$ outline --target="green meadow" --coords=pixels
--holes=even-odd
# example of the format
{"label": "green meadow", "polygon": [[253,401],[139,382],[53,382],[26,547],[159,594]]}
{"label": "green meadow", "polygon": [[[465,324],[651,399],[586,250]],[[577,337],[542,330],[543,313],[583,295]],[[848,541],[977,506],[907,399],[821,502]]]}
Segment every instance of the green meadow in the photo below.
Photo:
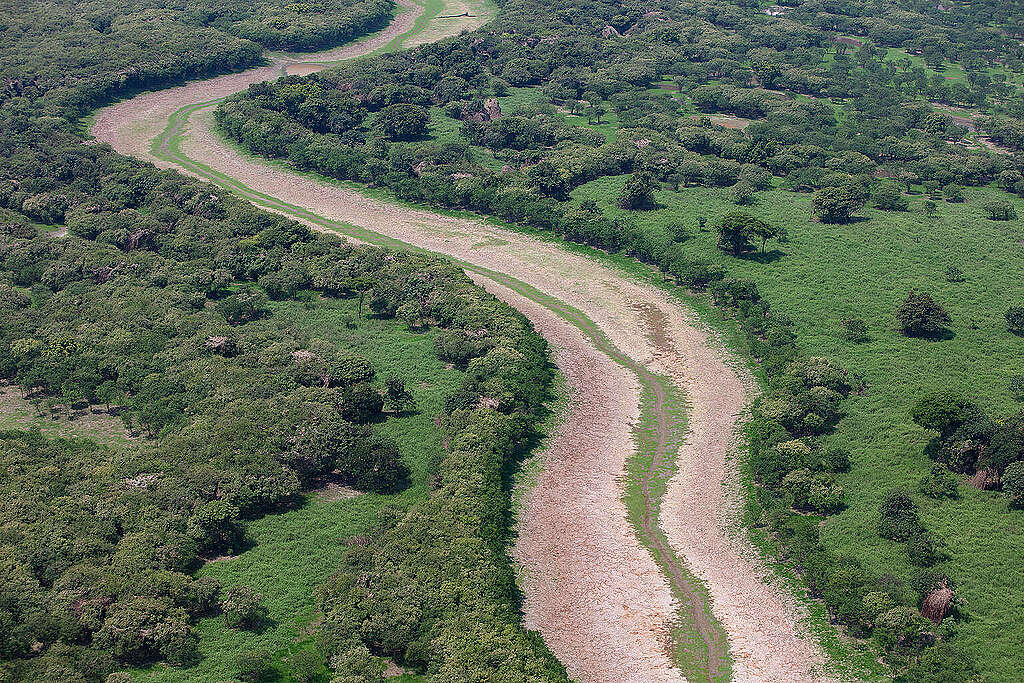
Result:
{"label": "green meadow", "polygon": [[[965,204],[939,203],[937,215],[929,218],[923,211],[924,196],[911,197],[908,212],[860,211],[864,219],[845,225],[825,225],[812,219],[811,196],[781,191],[759,192],[757,204],[746,209],[772,224],[784,226],[789,238],[782,244],[769,243],[767,253],[744,258],[731,257],[717,249],[713,221],[735,208],[723,190],[700,188],[656,192],[659,209],[642,213],[619,210],[614,203],[626,176],[601,178],[573,191],[573,200],[593,199],[611,216],[629,215],[647,231],[662,231],[675,222],[691,226],[692,237],[684,244],[688,253],[719,263],[733,276],[753,279],[772,307],[794,319],[802,347],[809,353],[833,358],[868,380],[866,392],[845,402],[846,415],[828,442],[852,450],[854,466],[841,478],[847,509],[827,519],[822,531],[823,541],[837,552],[858,557],[872,572],[907,580],[914,571],[902,546],[877,536],[878,505],[887,491],[901,485],[914,491],[932,465],[922,449],[931,436],[911,421],[908,409],[922,393],[951,388],[974,398],[991,414],[1002,418],[1022,408],[1007,389],[1010,376],[1024,374],[1024,340],[1006,330],[1004,314],[1009,305],[1024,305],[1024,225],[1019,221],[988,221],[980,207],[986,197],[1006,194],[989,188],[968,190]],[[1024,639],[1019,586],[1024,585],[1024,511],[1011,509],[1002,493],[980,491],[964,484],[958,500],[936,501],[920,495],[924,524],[945,542],[948,559],[939,566],[956,580],[966,602],[965,617],[957,626],[961,643],[975,653],[991,680],[1014,680],[1011,645]],[[909,290],[928,291],[951,313],[952,321],[948,337],[934,341],[904,337],[896,331],[892,311]],[[841,322],[846,316],[865,319],[870,340],[859,344],[843,340]],[[947,282],[946,265],[957,265],[966,276],[963,282]],[[696,227],[699,215],[709,220],[703,232]]]}

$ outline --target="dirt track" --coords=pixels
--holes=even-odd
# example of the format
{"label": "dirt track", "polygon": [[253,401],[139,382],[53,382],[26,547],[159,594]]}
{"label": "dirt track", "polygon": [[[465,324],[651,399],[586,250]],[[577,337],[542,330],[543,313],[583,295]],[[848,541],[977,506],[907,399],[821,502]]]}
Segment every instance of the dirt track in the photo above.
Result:
{"label": "dirt track", "polygon": [[[728,457],[737,417],[746,403],[746,385],[711,335],[657,288],[629,280],[615,270],[550,243],[467,219],[451,218],[370,198],[338,185],[329,185],[242,157],[213,134],[210,108],[196,110],[183,126],[178,165],[201,178],[209,174],[191,159],[245,184],[236,191],[255,200],[254,191],[273,198],[257,202],[295,216],[294,206],[338,222],[355,225],[512,277],[583,313],[613,348],[628,353],[628,364],[668,376],[690,399],[689,434],[662,504],[662,527],[674,551],[707,587],[715,616],[727,630],[736,681],[820,681],[814,673],[822,658],[815,645],[804,637],[786,591],[760,581],[760,567],[747,543],[731,535],[737,492]],[[674,612],[669,584],[630,531],[621,499],[625,463],[633,447],[630,438],[644,379],[601,353],[574,327],[539,305],[497,284],[487,286],[523,310],[553,342],[574,398],[567,420],[545,456],[546,470],[526,503],[527,513],[516,552],[526,568],[527,621],[540,629],[556,654],[584,681],[637,681],[681,680],[664,653],[665,629]],[[280,73],[283,61],[271,67],[143,95],[99,113],[92,133],[121,151],[172,165],[149,155],[150,142],[182,106],[213,100]],[[411,11],[398,17],[411,25]]]}

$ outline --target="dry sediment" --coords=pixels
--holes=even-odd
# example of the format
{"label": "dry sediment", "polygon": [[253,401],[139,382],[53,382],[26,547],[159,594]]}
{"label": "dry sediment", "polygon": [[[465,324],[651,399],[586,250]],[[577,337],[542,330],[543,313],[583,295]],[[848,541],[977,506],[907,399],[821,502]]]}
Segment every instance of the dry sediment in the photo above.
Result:
{"label": "dry sediment", "polygon": [[524,313],[552,345],[556,362],[566,379],[569,396],[568,413],[542,453],[543,469],[523,505],[514,556],[524,569],[524,614],[526,626],[540,631],[574,680],[649,683],[678,683],[683,680],[666,655],[669,623],[676,609],[668,583],[647,551],[639,544],[627,518],[622,488],[627,460],[633,451],[632,428],[638,418],[639,386],[635,377],[596,348],[577,328],[539,304],[481,276],[473,276],[476,282]]}

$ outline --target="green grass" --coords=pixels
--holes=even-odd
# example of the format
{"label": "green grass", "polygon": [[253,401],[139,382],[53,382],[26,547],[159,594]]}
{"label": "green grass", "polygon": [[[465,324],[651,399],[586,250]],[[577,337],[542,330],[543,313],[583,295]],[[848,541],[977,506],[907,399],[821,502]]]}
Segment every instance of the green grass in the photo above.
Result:
{"label": "green grass", "polygon": [[[922,199],[912,200],[912,211],[903,214],[864,210],[867,220],[837,227],[811,221],[810,196],[778,191],[764,192],[751,212],[788,229],[790,240],[777,248],[769,262],[728,257],[715,249],[716,235],[710,230],[696,234],[686,245],[687,250],[725,265],[732,275],[754,279],[773,306],[794,319],[805,352],[827,356],[866,376],[869,385],[865,394],[846,401],[847,414],[829,441],[854,451],[854,469],[842,478],[848,509],[829,519],[822,529],[823,541],[835,551],[859,557],[873,572],[907,577],[913,572],[901,545],[880,539],[875,530],[878,504],[886,491],[899,484],[914,489],[931,465],[922,450],[930,435],[914,425],[907,414],[911,404],[924,392],[951,387],[975,398],[994,415],[1004,416],[1020,408],[1007,389],[1008,376],[1024,373],[1024,340],[1007,332],[1002,318],[1007,305],[1024,303],[1024,278],[1019,277],[1024,255],[1024,226],[1020,221],[998,222],[986,220],[979,206],[986,197],[1006,194],[987,188],[969,190],[967,204],[940,204],[938,217],[929,220],[921,210]],[[959,501],[936,502],[919,495],[925,525],[947,542],[950,559],[941,566],[959,582],[968,617],[959,627],[961,643],[976,655],[989,681],[1014,681],[1019,673],[1018,643],[1024,638],[1024,625],[1018,618],[1024,603],[1024,535],[1024,512],[1009,509],[1004,495],[962,487]],[[951,312],[953,337],[938,342],[904,338],[894,330],[893,309],[911,288],[928,291]],[[633,217],[652,231],[677,220],[693,224],[699,213],[713,220],[733,207],[719,190],[693,188],[678,192],[661,192],[656,195],[663,208]],[[613,204],[624,177],[603,178],[575,190],[574,199],[595,199],[613,216],[622,213]],[[872,340],[862,345],[840,339],[840,319],[850,315],[866,319]],[[966,273],[966,283],[948,283],[943,275],[946,264],[956,264]],[[1014,199],[1021,212],[1024,202]]]}
{"label": "green grass", "polygon": [[186,681],[200,683],[228,680],[235,675],[234,658],[243,650],[264,649],[281,658],[307,643],[314,610],[313,591],[339,567],[347,538],[365,532],[373,525],[378,509],[384,505],[409,506],[428,495],[429,458],[442,447],[433,419],[441,412],[444,396],[456,388],[462,373],[438,361],[433,350],[433,332],[411,333],[398,320],[356,319],[355,301],[324,301],[311,311],[292,301],[273,305],[275,319],[293,329],[340,345],[369,357],[380,378],[393,373],[403,378],[419,404],[417,413],[388,419],[374,429],[395,439],[411,472],[412,486],[394,495],[363,494],[351,499],[331,500],[313,493],[299,509],[255,520],[246,528],[252,547],[236,557],[208,563],[198,574],[218,578],[225,587],[245,583],[263,593],[273,624],[261,633],[228,629],[220,616],[199,621],[201,661],[195,667],[180,669],[161,665],[136,673],[137,679],[149,681]]}
{"label": "green grass", "polygon": [[[640,420],[634,432],[636,450],[627,463],[627,474],[624,499],[631,521],[641,542],[648,550],[662,571],[666,573],[666,567],[652,545],[652,540],[643,531],[644,500],[641,485],[651,468],[657,442],[656,417],[651,392],[643,392]],[[698,631],[693,613],[687,607],[691,598],[671,583],[675,599],[683,606],[678,611],[671,630],[672,646],[670,652],[674,662],[688,681],[708,680],[708,646]],[[666,404],[669,408],[670,433],[667,448],[669,453],[676,454],[685,441],[687,420],[687,405],[685,397],[668,378],[655,377],[667,397]],[[664,547],[670,547],[659,522],[661,503],[669,482],[678,469],[676,459],[670,456],[650,478],[652,506],[651,516],[655,533]],[[687,568],[677,556],[676,560],[687,582],[698,596],[697,603],[690,609],[702,611],[711,619],[710,627],[719,643],[727,644],[727,637],[723,626],[713,616],[710,597],[705,586]],[[717,683],[731,680],[732,668],[731,657],[727,654],[718,675],[710,680]]]}

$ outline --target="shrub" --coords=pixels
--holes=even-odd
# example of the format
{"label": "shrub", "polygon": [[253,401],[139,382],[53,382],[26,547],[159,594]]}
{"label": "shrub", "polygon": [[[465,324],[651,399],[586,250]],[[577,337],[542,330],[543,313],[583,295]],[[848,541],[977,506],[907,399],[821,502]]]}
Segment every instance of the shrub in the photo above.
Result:
{"label": "shrub", "polygon": [[1024,375],[1015,375],[1010,378],[1008,385],[1009,390],[1016,400],[1020,401],[1024,401]]}
{"label": "shrub", "polygon": [[220,606],[227,626],[234,629],[257,629],[265,623],[268,617],[267,609],[262,603],[263,595],[245,585],[240,584],[225,590]]}
{"label": "shrub", "polygon": [[741,180],[729,189],[729,195],[732,202],[740,206],[746,206],[754,203],[756,196],[756,190],[750,182],[745,180]]}
{"label": "shrub", "polygon": [[930,533],[922,532],[913,535],[905,541],[909,560],[912,564],[922,567],[932,567],[941,560],[944,556],[941,550],[942,543]]}
{"label": "shrub", "polygon": [[671,262],[668,269],[669,273],[678,278],[683,285],[694,290],[704,290],[713,283],[722,280],[726,273],[721,266],[702,260],[692,260],[685,258],[679,258]]}
{"label": "shrub", "polygon": [[407,389],[404,380],[394,376],[390,376],[385,379],[385,388],[384,403],[387,408],[400,414],[408,410],[416,410],[416,401],[412,394]]}
{"label": "shrub", "polygon": [[238,325],[269,316],[271,312],[267,306],[266,296],[257,290],[249,290],[227,297],[217,303],[214,309],[224,317],[230,325]]}
{"label": "shrub", "polygon": [[898,683],[970,683],[977,679],[978,672],[972,660],[960,649],[955,645],[945,642],[941,642],[924,651],[916,662],[909,668],[905,674],[897,678]]}
{"label": "shrub", "polygon": [[1024,506],[1024,461],[1016,461],[1007,466],[1002,475],[1002,486],[1003,490],[1009,498],[1012,505],[1019,507]]}
{"label": "shrub", "polygon": [[921,493],[932,498],[939,499],[944,498],[955,499],[959,497],[959,478],[941,465],[935,464],[927,475],[922,478],[919,484],[919,489]]}
{"label": "shrub", "polygon": [[886,649],[891,649],[914,640],[921,632],[922,628],[921,619],[912,608],[904,606],[897,606],[878,615],[875,621],[874,637]]}
{"label": "shrub", "polygon": [[991,220],[1012,220],[1017,218],[1017,214],[1014,204],[1007,200],[992,200],[984,204],[983,209]]}
{"label": "shrub", "polygon": [[617,205],[621,208],[629,210],[646,210],[655,208],[654,193],[657,183],[653,175],[644,171],[640,171],[631,175],[626,181],[618,198]]}
{"label": "shrub", "polygon": [[955,184],[951,184],[945,186],[942,190],[945,201],[952,203],[962,203],[965,199],[963,187]]}
{"label": "shrub", "polygon": [[895,311],[895,316],[900,329],[907,336],[927,337],[938,335],[951,320],[948,312],[927,293],[911,291]]}
{"label": "shrub", "polygon": [[849,471],[851,466],[851,455],[849,451],[845,449],[836,447],[831,447],[822,451],[818,460],[820,468],[828,472],[839,473]]}
{"label": "shrub", "polygon": [[813,473],[807,469],[800,469],[792,472],[783,479],[783,488],[793,496],[793,507],[800,510],[829,514],[841,510],[843,492],[841,487],[836,483],[834,477],[828,473]]}
{"label": "shrub", "polygon": [[863,319],[850,317],[842,320],[843,333],[842,335],[845,340],[855,343],[862,343],[869,340],[869,336],[867,332],[867,325]]}
{"label": "shrub", "polygon": [[271,679],[274,671],[269,654],[262,650],[246,650],[239,653],[236,657],[236,677],[245,683],[262,683]]}
{"label": "shrub", "polygon": [[908,207],[908,200],[903,194],[900,187],[896,184],[892,182],[882,182],[876,190],[873,196],[874,202],[874,206],[879,209],[889,211],[906,211]]}
{"label": "shrub", "polygon": [[921,427],[938,432],[944,436],[949,435],[962,424],[972,405],[957,393],[950,391],[942,391],[927,394],[918,399],[912,407],[910,413],[912,420]]}
{"label": "shrub", "polygon": [[1024,307],[1018,306],[1012,306],[1006,310],[1005,317],[1008,331],[1018,335],[1024,335]]}
{"label": "shrub", "polygon": [[361,441],[338,458],[338,468],[344,480],[359,490],[380,493],[388,493],[400,489],[408,479],[409,471],[402,459],[398,448],[393,441],[383,435],[377,434]]}
{"label": "shrub", "polygon": [[918,515],[918,508],[911,498],[908,492],[902,489],[895,489],[887,493],[880,506],[880,517],[878,525],[878,533],[883,538],[896,541],[904,542],[915,536],[920,535],[923,531]]}
{"label": "shrub", "polygon": [[951,283],[956,283],[963,282],[965,279],[963,272],[957,265],[947,265],[944,272],[946,280]]}
{"label": "shrub", "polygon": [[303,649],[292,655],[288,660],[288,668],[293,678],[301,683],[309,683],[317,679],[326,668],[323,655],[315,649]]}
{"label": "shrub", "polygon": [[384,405],[384,398],[376,388],[370,384],[361,382],[343,389],[338,407],[343,418],[351,422],[363,424],[371,422],[379,418]]}

